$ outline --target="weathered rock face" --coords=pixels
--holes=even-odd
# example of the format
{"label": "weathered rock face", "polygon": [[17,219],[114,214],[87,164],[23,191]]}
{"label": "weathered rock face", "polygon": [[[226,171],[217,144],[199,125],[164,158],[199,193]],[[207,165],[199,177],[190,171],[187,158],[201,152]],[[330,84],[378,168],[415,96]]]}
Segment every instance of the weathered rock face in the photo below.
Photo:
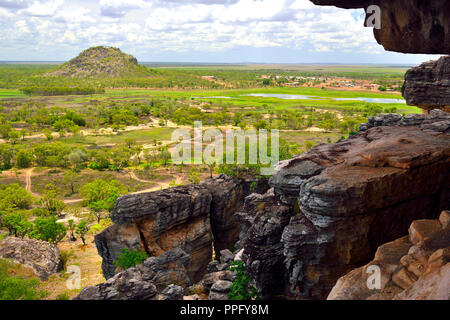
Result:
{"label": "weathered rock face", "polygon": [[243,184],[238,182],[234,179],[223,176],[216,179],[210,179],[201,184],[210,191],[212,198],[210,212],[211,210],[211,225],[214,238],[214,246],[216,253],[220,253],[221,250],[228,249],[235,243],[239,236],[239,226],[237,218],[235,216],[236,210],[242,206],[245,197]]}
{"label": "weathered rock face", "polygon": [[388,0],[311,0],[314,4],[321,5],[332,5],[344,8],[366,8],[372,5],[378,5],[381,10],[381,29],[374,29],[374,34],[376,39],[386,50],[407,53],[450,54],[450,3],[446,0],[427,0],[421,1],[399,0],[394,1]]}
{"label": "weathered rock face", "polygon": [[239,235],[238,221],[234,215],[243,205],[244,198],[249,192],[246,182],[224,176],[220,176],[196,186],[185,186],[149,193],[122,197],[117,201],[112,217],[114,224],[95,237],[98,252],[103,258],[102,268],[106,279],[111,278],[116,272],[114,262],[123,248],[145,250],[150,256],[156,256],[173,249],[179,248],[185,251],[190,257],[188,268],[188,275],[194,283],[200,281],[206,270],[207,265],[211,261],[213,239],[217,257],[222,249],[231,247],[238,239]]}
{"label": "weathered rock face", "polygon": [[429,115],[419,114],[411,114],[404,116],[397,114],[382,114],[377,117],[373,117],[369,118],[369,122],[360,125],[360,131],[365,131],[371,128],[381,126],[416,126],[423,130],[423,131],[432,132],[450,133],[450,114],[438,109],[430,111]]}
{"label": "weathered rock face", "polygon": [[450,112],[450,56],[445,56],[436,61],[430,61],[408,70],[405,76],[405,81],[402,90],[403,97],[406,99],[407,104],[417,106],[428,111],[434,108],[440,108],[447,112]]}
{"label": "weathered rock face", "polygon": [[[450,227],[448,223],[450,216],[450,212],[443,211],[439,220],[419,220],[412,223],[409,229],[409,235],[379,247],[375,255],[375,259],[365,266],[354,270],[340,278],[328,296],[328,300],[387,300],[391,299],[410,300],[450,300]],[[376,281],[374,270],[379,270],[380,282]]]}
{"label": "weathered rock face", "polygon": [[[165,300],[169,299],[176,300],[181,300],[184,294],[183,288],[189,284],[190,280],[187,274],[186,268],[189,264],[189,257],[186,253],[179,249],[175,249],[164,253],[157,257],[150,257],[140,265],[126,270],[119,273],[104,283],[94,286],[84,288],[74,300]],[[178,283],[178,286],[173,285]]]}
{"label": "weathered rock face", "polygon": [[210,208],[212,196],[207,189],[199,186],[184,186],[156,192],[122,197],[117,202],[112,217],[115,224],[95,237],[97,248],[103,259],[102,268],[106,279],[111,278],[116,272],[114,262],[123,248],[144,250],[151,256],[156,256],[176,248],[184,250],[190,257],[188,273],[193,281],[197,281],[201,276],[212,254],[212,236],[209,219]]}
{"label": "weathered rock face", "polygon": [[40,277],[42,281],[46,281],[49,276],[62,270],[63,266],[58,247],[47,242],[33,239],[23,239],[12,237],[8,237],[1,241],[0,242],[0,257],[7,258],[12,260],[17,263],[23,264],[33,269],[34,272]]}
{"label": "weathered rock face", "polygon": [[[405,235],[413,220],[437,217],[442,210],[449,206],[450,139],[448,134],[438,131],[429,131],[416,127],[398,125],[373,127],[339,143],[318,146],[307,153],[281,163],[277,172],[269,182],[275,190],[263,196],[250,195],[246,200],[244,212],[239,214],[248,235],[243,241],[247,257],[246,265],[263,297],[270,298],[280,293],[292,297],[325,298],[339,277],[351,270],[368,262],[380,245]],[[426,116],[428,128],[442,128],[433,124],[434,118]]]}

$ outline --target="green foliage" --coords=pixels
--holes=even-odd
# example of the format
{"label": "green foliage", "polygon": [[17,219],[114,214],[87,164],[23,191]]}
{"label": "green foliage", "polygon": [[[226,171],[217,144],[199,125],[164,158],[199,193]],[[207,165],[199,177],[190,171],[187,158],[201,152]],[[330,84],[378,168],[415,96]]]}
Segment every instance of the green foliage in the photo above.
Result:
{"label": "green foliage", "polygon": [[15,184],[4,185],[0,185],[0,211],[5,211],[10,212],[19,209],[28,209],[32,203],[33,199],[32,195],[18,184],[14,183]]}
{"label": "green foliage", "polygon": [[30,237],[55,244],[60,242],[65,237],[66,233],[66,229],[64,225],[60,223],[57,223],[57,218],[53,216],[49,217],[40,217],[35,219],[34,226],[34,230],[30,233]]}
{"label": "green foliage", "polygon": [[29,233],[33,230],[33,223],[29,222],[22,212],[14,212],[8,214],[4,213],[0,218],[0,226],[8,229],[10,235],[23,238]]}
{"label": "green foliage", "polygon": [[250,285],[251,279],[247,273],[244,266],[243,262],[239,261],[236,261],[231,264],[230,271],[236,272],[236,278],[230,288],[230,292],[228,294],[228,298],[231,300],[255,300],[258,296],[256,288]]}
{"label": "green foliage", "polygon": [[199,184],[200,182],[200,178],[196,168],[194,167],[192,167],[189,172],[189,174],[188,179],[191,184]]}
{"label": "green foliage", "polygon": [[47,184],[45,188],[44,193],[40,200],[39,201],[39,205],[44,209],[45,209],[48,214],[58,216],[60,215],[62,211],[65,207],[65,205],[63,201],[59,199],[60,196],[57,187],[53,184]]}
{"label": "green foliage", "polygon": [[33,159],[33,155],[31,151],[24,149],[22,149],[16,154],[15,159],[15,163],[16,167],[20,169],[24,168],[28,168],[31,166]]}
{"label": "green foliage", "polygon": [[58,87],[36,86],[29,87],[25,87],[20,90],[27,95],[53,96],[70,95],[84,95],[101,94],[105,93],[104,88],[79,87]]}
{"label": "green foliage", "polygon": [[122,250],[114,264],[124,270],[138,265],[145,261],[148,257],[148,254],[144,251],[140,250],[126,249],[122,249]]}
{"label": "green foliage", "polygon": [[81,188],[80,192],[83,198],[85,203],[93,212],[96,216],[99,223],[101,219],[101,212],[103,211],[112,212],[116,201],[119,197],[127,193],[126,187],[118,180],[114,180],[108,181],[100,179],[95,180],[86,184]]}
{"label": "green foliage", "polygon": [[0,171],[3,170],[7,170],[11,168],[12,166],[12,160],[14,156],[14,149],[11,145],[5,144],[0,144]]}
{"label": "green foliage", "polygon": [[9,275],[9,270],[14,267],[11,263],[3,259],[0,259],[0,300],[38,300],[43,298],[47,295],[45,292],[38,289],[40,282],[38,279],[27,279],[23,277],[19,276],[13,276]]}

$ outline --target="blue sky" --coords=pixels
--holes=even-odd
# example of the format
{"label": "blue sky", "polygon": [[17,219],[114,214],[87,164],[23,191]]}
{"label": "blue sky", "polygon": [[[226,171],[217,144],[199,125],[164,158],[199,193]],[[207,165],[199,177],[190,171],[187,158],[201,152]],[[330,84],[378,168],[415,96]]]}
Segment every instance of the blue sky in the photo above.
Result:
{"label": "blue sky", "polygon": [[374,39],[371,28],[363,28],[363,10],[346,10],[333,7],[316,7],[308,0],[38,0],[0,0],[0,60],[13,61],[65,61],[75,56],[81,51],[91,46],[102,45],[115,46],[136,56],[139,61],[231,63],[358,63],[418,64],[438,56],[410,55],[386,52]]}

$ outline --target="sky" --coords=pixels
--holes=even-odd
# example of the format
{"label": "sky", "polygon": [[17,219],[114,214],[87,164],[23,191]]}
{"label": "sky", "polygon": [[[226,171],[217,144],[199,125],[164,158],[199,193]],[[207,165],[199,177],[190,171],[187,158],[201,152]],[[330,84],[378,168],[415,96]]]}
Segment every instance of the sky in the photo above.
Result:
{"label": "sky", "polygon": [[427,55],[417,55],[386,52],[374,39],[372,29],[363,27],[364,9],[352,10],[315,6],[308,0],[0,0],[0,61],[67,61],[88,47],[101,45],[118,47],[123,51],[134,55],[141,62],[248,63],[341,63],[346,64],[371,63],[413,65],[438,57]]}

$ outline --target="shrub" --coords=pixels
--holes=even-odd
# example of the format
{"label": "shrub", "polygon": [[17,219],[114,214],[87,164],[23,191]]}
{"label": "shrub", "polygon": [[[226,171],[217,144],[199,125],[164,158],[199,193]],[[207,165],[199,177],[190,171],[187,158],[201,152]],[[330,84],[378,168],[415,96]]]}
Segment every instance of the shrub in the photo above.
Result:
{"label": "shrub", "polygon": [[53,216],[47,218],[41,217],[36,219],[34,225],[34,230],[30,233],[30,237],[55,244],[60,242],[64,238],[66,234],[66,229],[64,225],[60,223],[57,223],[57,218]]}
{"label": "shrub", "polygon": [[28,209],[31,204],[33,200],[32,195],[18,184],[11,184],[9,185],[4,185],[0,186],[0,210],[9,212],[18,209]]}
{"label": "shrub", "polygon": [[33,228],[33,224],[26,219],[20,212],[15,212],[8,214],[2,215],[1,220],[1,226],[5,227],[9,232],[9,234],[14,236],[24,238]]}
{"label": "shrub", "polygon": [[243,262],[239,261],[236,261],[231,264],[230,271],[236,272],[236,278],[230,288],[230,292],[228,294],[228,298],[231,300],[252,300],[257,298],[257,292],[256,288],[250,285],[251,279],[247,273],[244,266]]}
{"label": "shrub", "polygon": [[126,249],[122,249],[121,253],[118,255],[118,259],[114,262],[115,265],[119,267],[123,270],[133,267],[140,264],[145,261],[148,257],[147,253],[145,251],[139,250]]}
{"label": "shrub", "polygon": [[23,277],[19,276],[12,276],[8,274],[9,269],[15,267],[7,261],[0,258],[0,300],[38,300],[44,298],[47,294],[43,291],[37,289],[40,283],[39,279],[27,279]]}

